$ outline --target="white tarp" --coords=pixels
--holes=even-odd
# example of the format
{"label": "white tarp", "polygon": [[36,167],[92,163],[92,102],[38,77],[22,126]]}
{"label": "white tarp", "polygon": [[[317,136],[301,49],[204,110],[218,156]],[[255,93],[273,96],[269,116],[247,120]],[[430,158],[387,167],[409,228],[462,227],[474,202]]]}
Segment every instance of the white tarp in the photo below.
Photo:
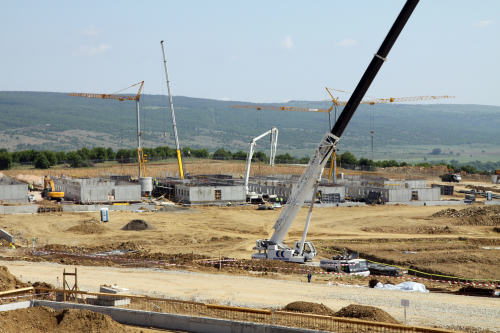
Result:
{"label": "white tarp", "polygon": [[415,282],[404,282],[398,285],[386,284],[385,285],[379,282],[374,288],[378,289],[397,290],[410,291],[425,292],[429,292],[423,284]]}

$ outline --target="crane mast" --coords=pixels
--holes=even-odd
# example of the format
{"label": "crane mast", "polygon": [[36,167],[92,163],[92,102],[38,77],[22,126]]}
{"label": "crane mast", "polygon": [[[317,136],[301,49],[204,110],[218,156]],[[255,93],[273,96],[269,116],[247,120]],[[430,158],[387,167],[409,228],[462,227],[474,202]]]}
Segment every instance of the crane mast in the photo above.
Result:
{"label": "crane mast", "polygon": [[[330,133],[326,133],[314,153],[299,180],[279,217],[273,227],[275,231],[270,239],[257,240],[254,249],[259,250],[259,253],[253,254],[252,259],[270,259],[297,262],[303,262],[314,258],[317,253],[311,242],[301,242],[307,244],[310,250],[307,256],[304,252],[304,244],[296,242],[294,250],[283,243],[284,238],[288,232],[303,204],[307,195],[313,190],[321,178],[325,165],[335,149],[340,138],[381,67],[386,60],[388,54],[420,0],[407,0],[404,6],[379,49],[373,58],[340,116]],[[307,231],[307,224],[303,237],[304,241]],[[308,219],[310,219],[310,211]]]}
{"label": "crane mast", "polygon": [[177,131],[173,101],[171,92],[170,88],[170,84],[167,67],[167,64],[164,50],[163,41],[161,41],[163,55],[165,71],[168,91],[170,108],[172,117],[174,137],[175,137],[176,150],[179,168],[179,174],[181,179],[184,179],[184,173],[181,153],[179,141]]}

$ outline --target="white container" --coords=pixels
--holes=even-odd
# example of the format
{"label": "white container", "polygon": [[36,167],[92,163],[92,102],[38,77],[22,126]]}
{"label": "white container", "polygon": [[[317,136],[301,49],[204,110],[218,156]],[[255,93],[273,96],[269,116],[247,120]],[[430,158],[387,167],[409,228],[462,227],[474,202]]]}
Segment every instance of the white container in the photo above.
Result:
{"label": "white container", "polygon": [[498,181],[498,175],[491,175],[492,183],[495,183],[495,185]]}
{"label": "white container", "polygon": [[488,191],[486,192],[487,200],[491,201],[492,199],[492,193],[493,195],[492,191]]}
{"label": "white container", "polygon": [[109,215],[108,208],[101,208],[101,222],[108,222],[109,220]]}
{"label": "white container", "polygon": [[141,196],[143,196],[151,194],[153,190],[152,177],[142,177],[138,179],[141,187]]}

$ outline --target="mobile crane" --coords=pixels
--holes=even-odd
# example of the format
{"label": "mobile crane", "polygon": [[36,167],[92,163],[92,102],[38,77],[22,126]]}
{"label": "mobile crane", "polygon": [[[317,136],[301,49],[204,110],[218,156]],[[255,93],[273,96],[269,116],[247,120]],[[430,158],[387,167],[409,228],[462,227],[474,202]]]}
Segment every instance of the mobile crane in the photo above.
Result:
{"label": "mobile crane", "polygon": [[252,202],[252,199],[259,199],[259,195],[254,192],[250,192],[248,185],[249,180],[250,168],[255,146],[256,146],[256,142],[265,136],[270,134],[271,153],[270,154],[270,166],[274,166],[274,161],[276,152],[278,135],[278,130],[276,127],[272,127],[270,130],[253,139],[250,143],[250,148],[247,157],[245,173],[244,177],[246,194],[247,198],[247,202]]}
{"label": "mobile crane", "polygon": [[[387,57],[391,49],[420,0],[407,0],[404,6],[379,49],[373,58],[330,133],[326,133],[316,149],[303,173],[294,187],[292,194],[273,227],[274,232],[270,239],[263,239],[257,240],[254,249],[260,251],[252,255],[252,259],[267,259],[303,263],[316,257],[317,252],[312,242],[306,240],[307,233],[311,217],[314,199],[311,203],[301,241],[295,243],[294,248],[287,246],[283,241],[308,195],[312,192],[315,199],[317,190],[325,165],[335,150],[338,142],[360,103]],[[343,265],[356,265],[355,260],[361,260],[342,257]],[[330,265],[326,261],[324,265]],[[361,274],[362,267],[359,265]]]}

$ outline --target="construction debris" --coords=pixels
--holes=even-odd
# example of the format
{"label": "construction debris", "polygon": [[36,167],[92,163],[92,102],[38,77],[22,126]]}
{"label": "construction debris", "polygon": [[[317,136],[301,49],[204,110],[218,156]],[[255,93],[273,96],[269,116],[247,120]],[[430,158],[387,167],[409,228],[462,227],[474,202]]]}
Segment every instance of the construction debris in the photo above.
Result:
{"label": "construction debris", "polygon": [[143,220],[139,219],[135,219],[125,225],[121,230],[132,230],[136,231],[147,230],[156,230],[157,228]]}

